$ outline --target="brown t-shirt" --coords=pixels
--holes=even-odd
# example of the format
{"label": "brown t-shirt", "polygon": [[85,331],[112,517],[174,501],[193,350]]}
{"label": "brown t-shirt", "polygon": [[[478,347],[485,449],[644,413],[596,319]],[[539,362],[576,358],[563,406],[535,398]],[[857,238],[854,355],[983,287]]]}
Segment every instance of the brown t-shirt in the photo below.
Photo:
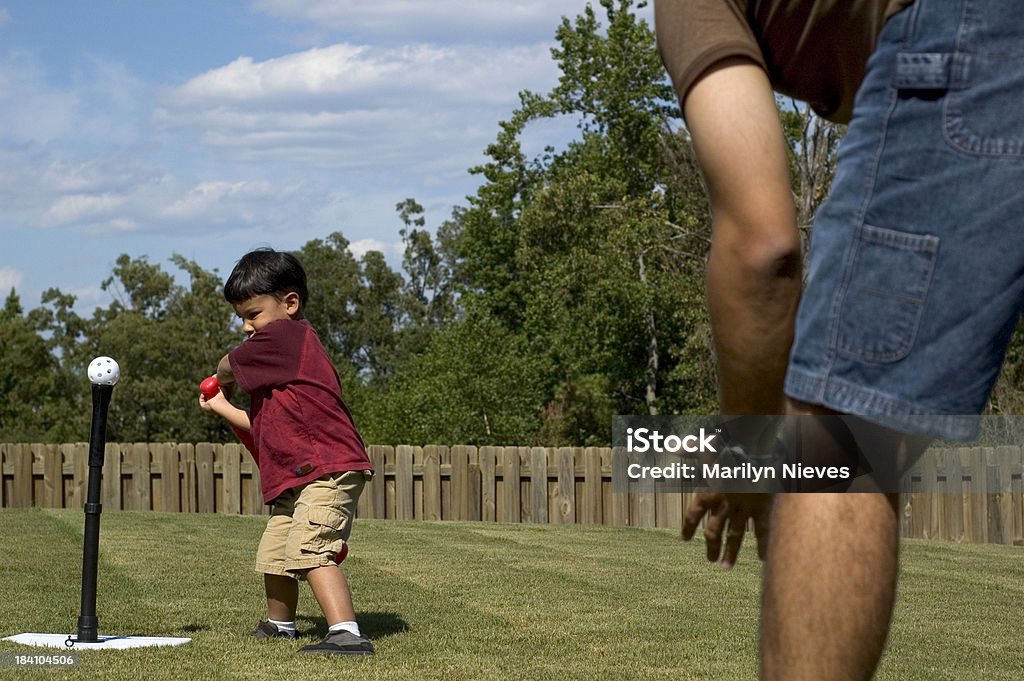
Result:
{"label": "brown t-shirt", "polygon": [[914,0],[655,0],[655,19],[659,50],[681,102],[700,75],[716,62],[729,57],[746,57],[760,64],[766,71],[773,86],[778,92],[806,102],[821,116],[837,122],[849,122],[852,111],[854,96],[864,76],[866,65],[884,21]]}

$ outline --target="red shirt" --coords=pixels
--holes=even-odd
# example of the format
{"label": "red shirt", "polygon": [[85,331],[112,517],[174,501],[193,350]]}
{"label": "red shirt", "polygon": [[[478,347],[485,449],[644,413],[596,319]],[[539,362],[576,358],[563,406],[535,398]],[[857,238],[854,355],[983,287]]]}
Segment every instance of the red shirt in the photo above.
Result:
{"label": "red shirt", "polygon": [[269,504],[283,492],[334,472],[373,469],[344,399],[337,373],[311,325],[306,320],[280,320],[269,323],[230,353],[229,359],[237,385],[251,397],[251,433],[256,449],[253,453],[259,468],[264,502]]}

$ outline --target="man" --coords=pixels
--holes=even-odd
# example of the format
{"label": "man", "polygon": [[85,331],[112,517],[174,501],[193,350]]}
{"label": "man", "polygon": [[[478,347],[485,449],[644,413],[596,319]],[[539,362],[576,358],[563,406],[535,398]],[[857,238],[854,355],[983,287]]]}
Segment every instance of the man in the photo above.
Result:
{"label": "man", "polygon": [[[711,198],[713,238],[707,274],[709,303],[719,367],[721,409],[726,414],[855,414],[876,452],[910,463],[930,437],[971,438],[973,421],[962,416],[980,413],[987,401],[1020,313],[1024,286],[1024,238],[1014,221],[1024,214],[1024,126],[1019,113],[1024,102],[1023,30],[1012,4],[955,0],[655,0],[658,45],[675,86]],[[895,593],[899,529],[896,495],[883,490],[869,494],[789,494],[775,499],[768,536],[768,498],[754,495],[700,495],[686,512],[683,537],[690,538],[704,516],[709,558],[730,567],[736,560],[747,520],[753,517],[761,558],[767,557],[762,597],[761,664],[764,679],[869,679],[885,645]],[[849,123],[830,197],[816,216],[806,290],[800,300],[800,254],[784,139],[774,102],[774,90],[805,101],[830,120]],[[826,430],[809,426],[804,438],[815,447],[841,447]]]}

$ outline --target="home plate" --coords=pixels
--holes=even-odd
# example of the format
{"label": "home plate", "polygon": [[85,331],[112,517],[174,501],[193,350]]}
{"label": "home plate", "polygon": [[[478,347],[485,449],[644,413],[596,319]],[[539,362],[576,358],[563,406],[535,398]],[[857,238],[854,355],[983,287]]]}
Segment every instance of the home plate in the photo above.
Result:
{"label": "home plate", "polygon": [[24,633],[1,639],[3,640],[33,646],[58,648],[75,651],[88,650],[127,649],[131,648],[161,646],[178,646],[191,642],[190,638],[135,636],[109,636],[99,635],[97,642],[79,642],[75,635],[66,634]]}

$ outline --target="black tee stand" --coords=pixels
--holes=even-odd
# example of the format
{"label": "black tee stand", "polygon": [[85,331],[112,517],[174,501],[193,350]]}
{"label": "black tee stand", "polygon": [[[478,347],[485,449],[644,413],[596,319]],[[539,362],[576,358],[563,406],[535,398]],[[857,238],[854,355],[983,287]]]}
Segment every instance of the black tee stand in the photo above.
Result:
{"label": "black tee stand", "polygon": [[87,498],[85,506],[85,517],[80,615],[77,624],[77,642],[98,642],[98,619],[96,612],[100,517],[101,513],[100,492],[106,440],[107,414],[114,386],[92,384],[93,413],[92,417],[88,465],[89,469]]}

